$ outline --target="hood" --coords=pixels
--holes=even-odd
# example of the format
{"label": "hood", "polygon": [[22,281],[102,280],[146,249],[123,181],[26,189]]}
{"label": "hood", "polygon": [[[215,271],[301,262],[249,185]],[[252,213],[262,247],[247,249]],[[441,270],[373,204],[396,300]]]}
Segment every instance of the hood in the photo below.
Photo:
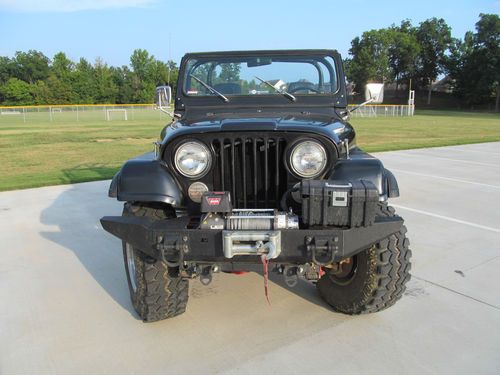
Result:
{"label": "hood", "polygon": [[163,143],[167,143],[174,138],[181,136],[195,136],[196,133],[219,132],[235,132],[266,131],[300,132],[320,134],[325,136],[333,140],[337,143],[348,137],[351,143],[354,139],[354,131],[351,125],[337,118],[333,118],[329,116],[306,114],[308,115],[266,116],[251,116],[253,117],[239,115],[230,117],[222,116],[209,116],[201,117],[195,120],[186,121],[180,120],[173,123],[166,127],[162,135]]}

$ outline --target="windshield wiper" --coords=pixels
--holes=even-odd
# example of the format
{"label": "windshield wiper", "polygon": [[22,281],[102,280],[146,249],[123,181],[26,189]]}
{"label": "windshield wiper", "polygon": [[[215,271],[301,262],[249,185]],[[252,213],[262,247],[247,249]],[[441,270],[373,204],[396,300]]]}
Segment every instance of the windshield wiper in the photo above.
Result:
{"label": "windshield wiper", "polygon": [[224,95],[200,79],[192,75],[190,76],[202,85],[213,94],[217,96],[223,100],[225,102],[229,102],[229,99]]}
{"label": "windshield wiper", "polygon": [[279,89],[277,88],[269,82],[260,78],[256,76],[255,77],[260,81],[266,84],[277,92],[281,94],[293,102],[294,102],[297,100],[295,96],[282,89]]}

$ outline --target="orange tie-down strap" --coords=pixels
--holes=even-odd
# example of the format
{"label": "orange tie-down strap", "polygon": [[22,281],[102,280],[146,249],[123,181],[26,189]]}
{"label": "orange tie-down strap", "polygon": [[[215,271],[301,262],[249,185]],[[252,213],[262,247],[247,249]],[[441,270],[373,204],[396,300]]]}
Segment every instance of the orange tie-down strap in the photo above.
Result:
{"label": "orange tie-down strap", "polygon": [[269,261],[267,258],[267,254],[262,254],[261,256],[261,260],[263,265],[264,281],[265,296],[269,305],[271,305],[268,292],[268,281],[269,277],[268,268]]}

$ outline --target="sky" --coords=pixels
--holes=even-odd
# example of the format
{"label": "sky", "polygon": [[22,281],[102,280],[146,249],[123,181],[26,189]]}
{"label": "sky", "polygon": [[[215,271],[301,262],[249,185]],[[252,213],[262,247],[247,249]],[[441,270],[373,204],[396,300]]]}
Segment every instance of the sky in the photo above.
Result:
{"label": "sky", "polygon": [[398,24],[404,19],[410,19],[415,24],[432,17],[444,18],[451,27],[453,36],[462,38],[466,31],[473,30],[480,13],[500,13],[500,0],[408,0],[404,1],[382,0],[310,0],[306,1],[282,0],[251,0],[247,1],[213,0],[170,1],[160,0],[0,0],[0,56],[13,56],[16,51],[39,50],[49,57],[60,51],[76,62],[81,56],[93,62],[98,56],[109,64],[117,66],[128,65],[133,49],[144,48],[160,60],[172,59],[178,63],[185,52],[193,52],[221,50],[315,48],[337,49],[343,56],[347,56],[351,40],[366,30]]}

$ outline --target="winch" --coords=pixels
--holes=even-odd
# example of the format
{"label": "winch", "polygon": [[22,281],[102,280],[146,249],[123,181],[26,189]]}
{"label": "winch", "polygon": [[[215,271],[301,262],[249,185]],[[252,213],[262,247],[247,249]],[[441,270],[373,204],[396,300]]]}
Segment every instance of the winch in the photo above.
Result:
{"label": "winch", "polygon": [[200,229],[228,230],[268,230],[299,229],[299,217],[291,212],[285,212],[274,209],[232,209],[230,192],[205,192],[202,197],[201,208],[202,216],[200,224]]}
{"label": "winch", "polygon": [[202,218],[200,225],[200,229],[215,229],[219,230],[223,229],[232,230],[270,230],[295,229],[299,229],[299,221],[298,216],[290,212],[283,212],[273,209],[234,209],[227,213],[211,212],[206,213]]}
{"label": "winch", "polygon": [[200,229],[222,230],[224,254],[226,258],[232,258],[236,255],[263,255],[267,260],[277,258],[281,252],[281,230],[299,229],[299,217],[292,212],[284,212],[273,209],[233,209],[229,192],[208,192],[203,194],[201,205],[202,218],[200,224]]}

